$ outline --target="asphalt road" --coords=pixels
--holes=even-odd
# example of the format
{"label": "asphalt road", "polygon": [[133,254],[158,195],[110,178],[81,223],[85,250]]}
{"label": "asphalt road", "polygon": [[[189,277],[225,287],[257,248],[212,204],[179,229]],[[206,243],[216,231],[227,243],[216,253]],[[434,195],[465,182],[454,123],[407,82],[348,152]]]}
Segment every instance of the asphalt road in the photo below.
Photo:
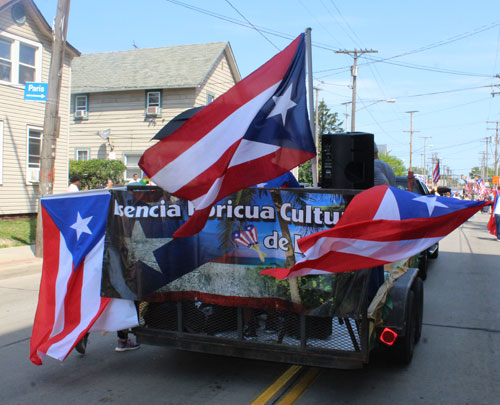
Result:
{"label": "asphalt road", "polygon": [[[475,217],[442,241],[439,258],[431,262],[425,286],[424,324],[420,343],[416,347],[412,365],[399,367],[386,363],[383,357],[374,357],[364,369],[352,371],[321,369],[297,402],[301,404],[385,404],[390,403],[401,404],[491,404],[498,403],[500,396],[500,317],[498,308],[500,304],[500,245],[485,229],[487,215],[478,213]],[[230,358],[178,351],[162,347],[142,346],[137,352],[115,353],[116,336],[91,334],[86,356],[73,353],[62,363],[47,357],[43,366],[37,367],[28,361],[29,338],[36,305],[40,271],[40,264],[28,264],[7,271],[0,269],[0,404],[85,404],[90,403],[207,404],[248,404],[291,367],[284,364]]]}

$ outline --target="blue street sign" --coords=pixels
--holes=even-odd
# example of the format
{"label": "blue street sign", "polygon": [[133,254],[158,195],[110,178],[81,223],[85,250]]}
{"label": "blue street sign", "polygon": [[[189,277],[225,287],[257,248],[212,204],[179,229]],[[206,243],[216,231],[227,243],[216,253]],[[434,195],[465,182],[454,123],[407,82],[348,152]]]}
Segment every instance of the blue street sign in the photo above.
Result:
{"label": "blue street sign", "polygon": [[45,102],[47,97],[48,83],[26,82],[25,85],[24,100],[42,101]]}

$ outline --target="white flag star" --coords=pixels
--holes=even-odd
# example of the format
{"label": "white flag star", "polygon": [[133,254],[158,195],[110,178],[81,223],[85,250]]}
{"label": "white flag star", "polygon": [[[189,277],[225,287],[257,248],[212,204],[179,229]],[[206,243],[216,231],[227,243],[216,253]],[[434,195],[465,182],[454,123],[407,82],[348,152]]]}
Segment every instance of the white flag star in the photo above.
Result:
{"label": "white flag star", "polygon": [[287,111],[291,108],[295,107],[296,103],[291,99],[292,85],[290,85],[286,90],[284,94],[280,96],[273,96],[273,100],[275,103],[273,110],[269,113],[268,118],[277,115],[281,115],[283,123],[283,127],[285,124]]}
{"label": "white flag star", "polygon": [[93,217],[92,216],[82,219],[79,212],[78,211],[76,222],[72,225],[70,226],[71,228],[76,230],[77,234],[77,241],[83,232],[91,235],[92,233],[88,227],[88,223],[90,222]]}
{"label": "white flag star", "polygon": [[433,211],[436,206],[441,207],[448,208],[448,206],[437,201],[437,197],[435,196],[422,196],[412,199],[415,201],[421,202],[426,204],[429,214],[429,216],[431,216]]}

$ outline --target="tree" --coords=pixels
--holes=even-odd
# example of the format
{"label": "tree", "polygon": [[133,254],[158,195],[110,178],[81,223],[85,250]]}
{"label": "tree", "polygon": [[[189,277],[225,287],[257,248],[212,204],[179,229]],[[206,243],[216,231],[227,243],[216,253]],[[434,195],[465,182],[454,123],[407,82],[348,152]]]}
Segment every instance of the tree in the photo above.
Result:
{"label": "tree", "polygon": [[[338,114],[337,112],[332,113],[324,101],[323,100],[318,103],[318,123],[319,144],[317,145],[318,163],[318,171],[321,172],[321,135],[331,133],[338,133],[343,131],[343,122],[339,121]],[[299,183],[306,183],[312,186],[312,162],[309,160],[299,167]]]}
{"label": "tree", "polygon": [[407,168],[405,168],[404,163],[401,159],[398,158],[387,153],[388,154],[380,154],[378,155],[379,159],[389,164],[393,169],[396,176],[403,176],[407,174]]}
{"label": "tree", "polygon": [[[482,170],[481,168],[476,166],[472,168],[469,174],[469,177],[474,178],[476,177],[481,178],[482,176]],[[488,176],[486,177],[490,178],[495,175],[494,169],[490,168],[488,168]]]}
{"label": "tree", "polygon": [[86,189],[101,188],[105,186],[109,178],[116,184],[123,182],[123,175],[126,167],[122,161],[118,160],[94,159],[86,161],[70,161],[70,165],[69,176],[78,175],[81,180],[81,189]]}

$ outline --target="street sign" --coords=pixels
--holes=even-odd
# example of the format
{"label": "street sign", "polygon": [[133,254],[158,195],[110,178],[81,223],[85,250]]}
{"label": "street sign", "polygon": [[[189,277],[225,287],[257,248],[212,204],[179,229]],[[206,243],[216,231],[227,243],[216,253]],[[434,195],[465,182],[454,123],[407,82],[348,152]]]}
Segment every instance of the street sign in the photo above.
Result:
{"label": "street sign", "polygon": [[24,100],[41,101],[45,103],[47,96],[48,83],[26,82],[25,85]]}

